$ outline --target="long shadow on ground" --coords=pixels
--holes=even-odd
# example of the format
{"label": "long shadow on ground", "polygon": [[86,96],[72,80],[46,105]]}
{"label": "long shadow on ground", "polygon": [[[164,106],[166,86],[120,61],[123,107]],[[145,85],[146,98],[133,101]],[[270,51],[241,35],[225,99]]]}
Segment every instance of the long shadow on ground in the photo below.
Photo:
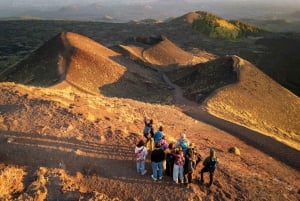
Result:
{"label": "long shadow on ground", "polygon": [[[138,184],[143,187],[157,185],[163,190],[172,184],[171,178],[163,181],[165,185],[161,188],[161,182],[153,182],[149,175],[142,177],[136,173],[136,164],[134,160],[134,147],[127,145],[122,145],[114,143],[106,143],[82,141],[72,138],[67,138],[41,135],[37,134],[17,132],[7,131],[0,130],[0,161],[5,164],[21,166],[25,167],[27,174],[23,177],[24,189],[22,192],[18,192],[13,196],[16,198],[28,190],[35,179],[34,173],[41,167],[46,167],[50,169],[65,169],[68,174],[75,176],[78,172],[85,176],[87,183],[92,182],[92,186],[90,190],[96,190],[99,192],[112,192],[112,195],[121,196],[124,189],[120,189],[120,183],[126,183],[126,186],[132,186]],[[76,189],[70,190],[63,192],[61,190],[62,186],[59,175],[54,175],[51,173],[47,176],[49,180],[46,185],[48,190],[47,200],[78,200],[81,193]],[[100,185],[104,182],[109,182],[110,185]],[[150,169],[150,165],[147,161],[147,169]],[[94,176],[98,176],[93,180]]]}
{"label": "long shadow on ground", "polygon": [[178,106],[182,108],[183,112],[195,119],[209,124],[229,133],[237,137],[245,142],[250,145],[264,152],[270,156],[298,170],[300,169],[300,151],[294,149],[286,145],[279,142],[274,139],[256,131],[250,129],[219,118],[212,115],[202,109],[200,105],[183,97],[181,88],[174,84],[164,75],[163,77],[166,83],[174,89],[174,97]]}

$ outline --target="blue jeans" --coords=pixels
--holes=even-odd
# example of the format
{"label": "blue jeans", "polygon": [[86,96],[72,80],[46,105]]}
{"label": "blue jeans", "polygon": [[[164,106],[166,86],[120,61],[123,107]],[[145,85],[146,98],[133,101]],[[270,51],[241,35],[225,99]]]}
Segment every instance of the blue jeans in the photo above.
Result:
{"label": "blue jeans", "polygon": [[145,168],[145,161],[144,160],[142,161],[137,161],[136,164],[137,169],[137,173],[142,174],[144,172]]}
{"label": "blue jeans", "polygon": [[182,184],[183,180],[183,165],[179,166],[179,165],[174,164],[173,171],[173,179],[177,184],[179,181],[179,179]]}
{"label": "blue jeans", "polygon": [[152,165],[153,177],[157,179],[163,176],[163,162],[159,162],[155,163],[157,162],[152,162]]}

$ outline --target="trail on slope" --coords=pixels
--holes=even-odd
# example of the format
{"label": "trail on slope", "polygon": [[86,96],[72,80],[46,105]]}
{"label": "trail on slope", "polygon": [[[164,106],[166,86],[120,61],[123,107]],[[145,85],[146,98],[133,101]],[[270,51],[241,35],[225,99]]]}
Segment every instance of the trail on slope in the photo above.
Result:
{"label": "trail on slope", "polygon": [[[170,81],[168,77],[162,72],[162,77],[166,84],[167,84],[174,89],[173,95],[175,100],[175,104],[186,114],[196,119],[209,124],[220,129],[229,133],[230,134],[235,136],[254,147],[258,149],[288,165],[296,169],[300,169],[300,152],[269,137],[261,133],[254,131],[250,129],[219,118],[208,113],[206,109],[202,106],[193,101],[191,101],[184,97],[183,94],[182,89],[178,86]],[[240,60],[235,62],[240,62]]]}

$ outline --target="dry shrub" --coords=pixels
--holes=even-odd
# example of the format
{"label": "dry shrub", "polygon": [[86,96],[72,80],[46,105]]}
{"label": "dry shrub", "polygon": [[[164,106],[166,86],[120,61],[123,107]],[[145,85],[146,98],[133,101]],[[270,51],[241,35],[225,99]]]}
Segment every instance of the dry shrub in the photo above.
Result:
{"label": "dry shrub", "polygon": [[10,199],[11,198],[10,195],[22,191],[24,187],[22,181],[25,174],[24,170],[21,168],[7,166],[0,169],[0,179],[1,183],[0,188],[0,198],[6,199]]}

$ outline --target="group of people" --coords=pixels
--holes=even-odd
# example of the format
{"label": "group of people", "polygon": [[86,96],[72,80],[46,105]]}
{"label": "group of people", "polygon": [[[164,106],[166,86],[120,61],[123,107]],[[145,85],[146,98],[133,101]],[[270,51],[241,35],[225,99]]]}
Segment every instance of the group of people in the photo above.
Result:
{"label": "group of people", "polygon": [[[173,180],[176,184],[185,183],[188,188],[192,181],[195,171],[198,164],[202,159],[200,154],[196,151],[194,143],[189,142],[189,141],[184,133],[181,134],[179,139],[175,142],[168,143],[165,135],[163,131],[163,127],[161,125],[156,132],[154,132],[153,123],[152,119],[148,120],[145,116],[144,121],[145,125],[143,133],[145,138],[146,142],[142,138],[138,143],[135,148],[135,155],[137,171],[138,174],[145,175],[147,171],[145,168],[146,158],[149,152],[150,153],[152,172],[151,176],[154,181],[161,180],[164,175],[171,176]],[[218,162],[214,149],[210,149],[210,154],[203,162],[203,167],[200,172],[200,182],[204,183],[204,173],[209,172],[209,181],[208,186],[212,186],[214,172]]]}

